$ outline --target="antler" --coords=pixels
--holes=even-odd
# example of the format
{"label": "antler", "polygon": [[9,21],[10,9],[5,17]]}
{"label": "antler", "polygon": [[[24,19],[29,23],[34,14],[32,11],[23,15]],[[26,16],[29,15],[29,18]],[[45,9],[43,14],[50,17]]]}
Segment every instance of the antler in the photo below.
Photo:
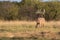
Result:
{"label": "antler", "polygon": [[37,13],[45,14],[45,9],[39,9],[41,10],[37,10],[36,14]]}
{"label": "antler", "polygon": [[45,9],[43,9],[43,14],[45,14]]}
{"label": "antler", "polygon": [[41,13],[44,14],[45,14],[45,9],[40,9]]}

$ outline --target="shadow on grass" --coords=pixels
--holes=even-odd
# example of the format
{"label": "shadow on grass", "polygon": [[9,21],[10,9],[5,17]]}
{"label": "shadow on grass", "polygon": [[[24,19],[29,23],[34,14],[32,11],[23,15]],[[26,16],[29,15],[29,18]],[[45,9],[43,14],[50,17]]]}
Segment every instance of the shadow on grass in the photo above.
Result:
{"label": "shadow on grass", "polygon": [[4,38],[0,38],[0,40],[60,40],[60,39],[56,39],[52,38],[51,39],[43,38],[31,37],[28,38],[24,37],[26,38],[22,37],[15,37],[11,38],[3,37]]}

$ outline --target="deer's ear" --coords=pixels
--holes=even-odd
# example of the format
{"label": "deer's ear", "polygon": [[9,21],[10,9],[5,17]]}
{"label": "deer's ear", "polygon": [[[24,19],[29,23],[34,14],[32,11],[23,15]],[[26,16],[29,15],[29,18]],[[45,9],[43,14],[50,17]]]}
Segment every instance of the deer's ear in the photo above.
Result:
{"label": "deer's ear", "polygon": [[41,12],[41,9],[40,10]]}
{"label": "deer's ear", "polygon": [[45,13],[45,9],[43,9],[43,13]]}

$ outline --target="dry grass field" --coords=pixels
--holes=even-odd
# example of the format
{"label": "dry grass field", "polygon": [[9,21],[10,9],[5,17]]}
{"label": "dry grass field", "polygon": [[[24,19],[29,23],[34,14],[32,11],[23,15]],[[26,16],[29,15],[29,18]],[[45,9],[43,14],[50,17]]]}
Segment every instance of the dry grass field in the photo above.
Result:
{"label": "dry grass field", "polygon": [[46,22],[44,27],[36,28],[35,29],[36,22],[34,21],[0,21],[0,36],[1,40],[7,39],[5,40],[11,40],[9,39],[3,37],[7,37],[12,38],[12,40],[46,40],[44,39],[48,40],[50,39],[53,40],[58,40],[56,39],[60,40],[60,21],[52,21]]}

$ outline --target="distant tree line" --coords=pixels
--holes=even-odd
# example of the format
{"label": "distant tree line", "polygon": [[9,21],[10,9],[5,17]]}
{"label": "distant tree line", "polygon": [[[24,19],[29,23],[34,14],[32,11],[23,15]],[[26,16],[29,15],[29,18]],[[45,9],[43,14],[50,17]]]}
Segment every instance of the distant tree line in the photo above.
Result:
{"label": "distant tree line", "polygon": [[28,1],[14,2],[5,1],[1,2],[0,3],[0,20],[28,20],[26,21],[31,20],[29,21],[35,20],[36,16],[36,11],[39,9],[44,8],[46,10],[45,17],[46,20],[60,20],[60,2],[38,2],[40,1],[36,2],[38,1],[34,2],[36,1],[32,2]]}

